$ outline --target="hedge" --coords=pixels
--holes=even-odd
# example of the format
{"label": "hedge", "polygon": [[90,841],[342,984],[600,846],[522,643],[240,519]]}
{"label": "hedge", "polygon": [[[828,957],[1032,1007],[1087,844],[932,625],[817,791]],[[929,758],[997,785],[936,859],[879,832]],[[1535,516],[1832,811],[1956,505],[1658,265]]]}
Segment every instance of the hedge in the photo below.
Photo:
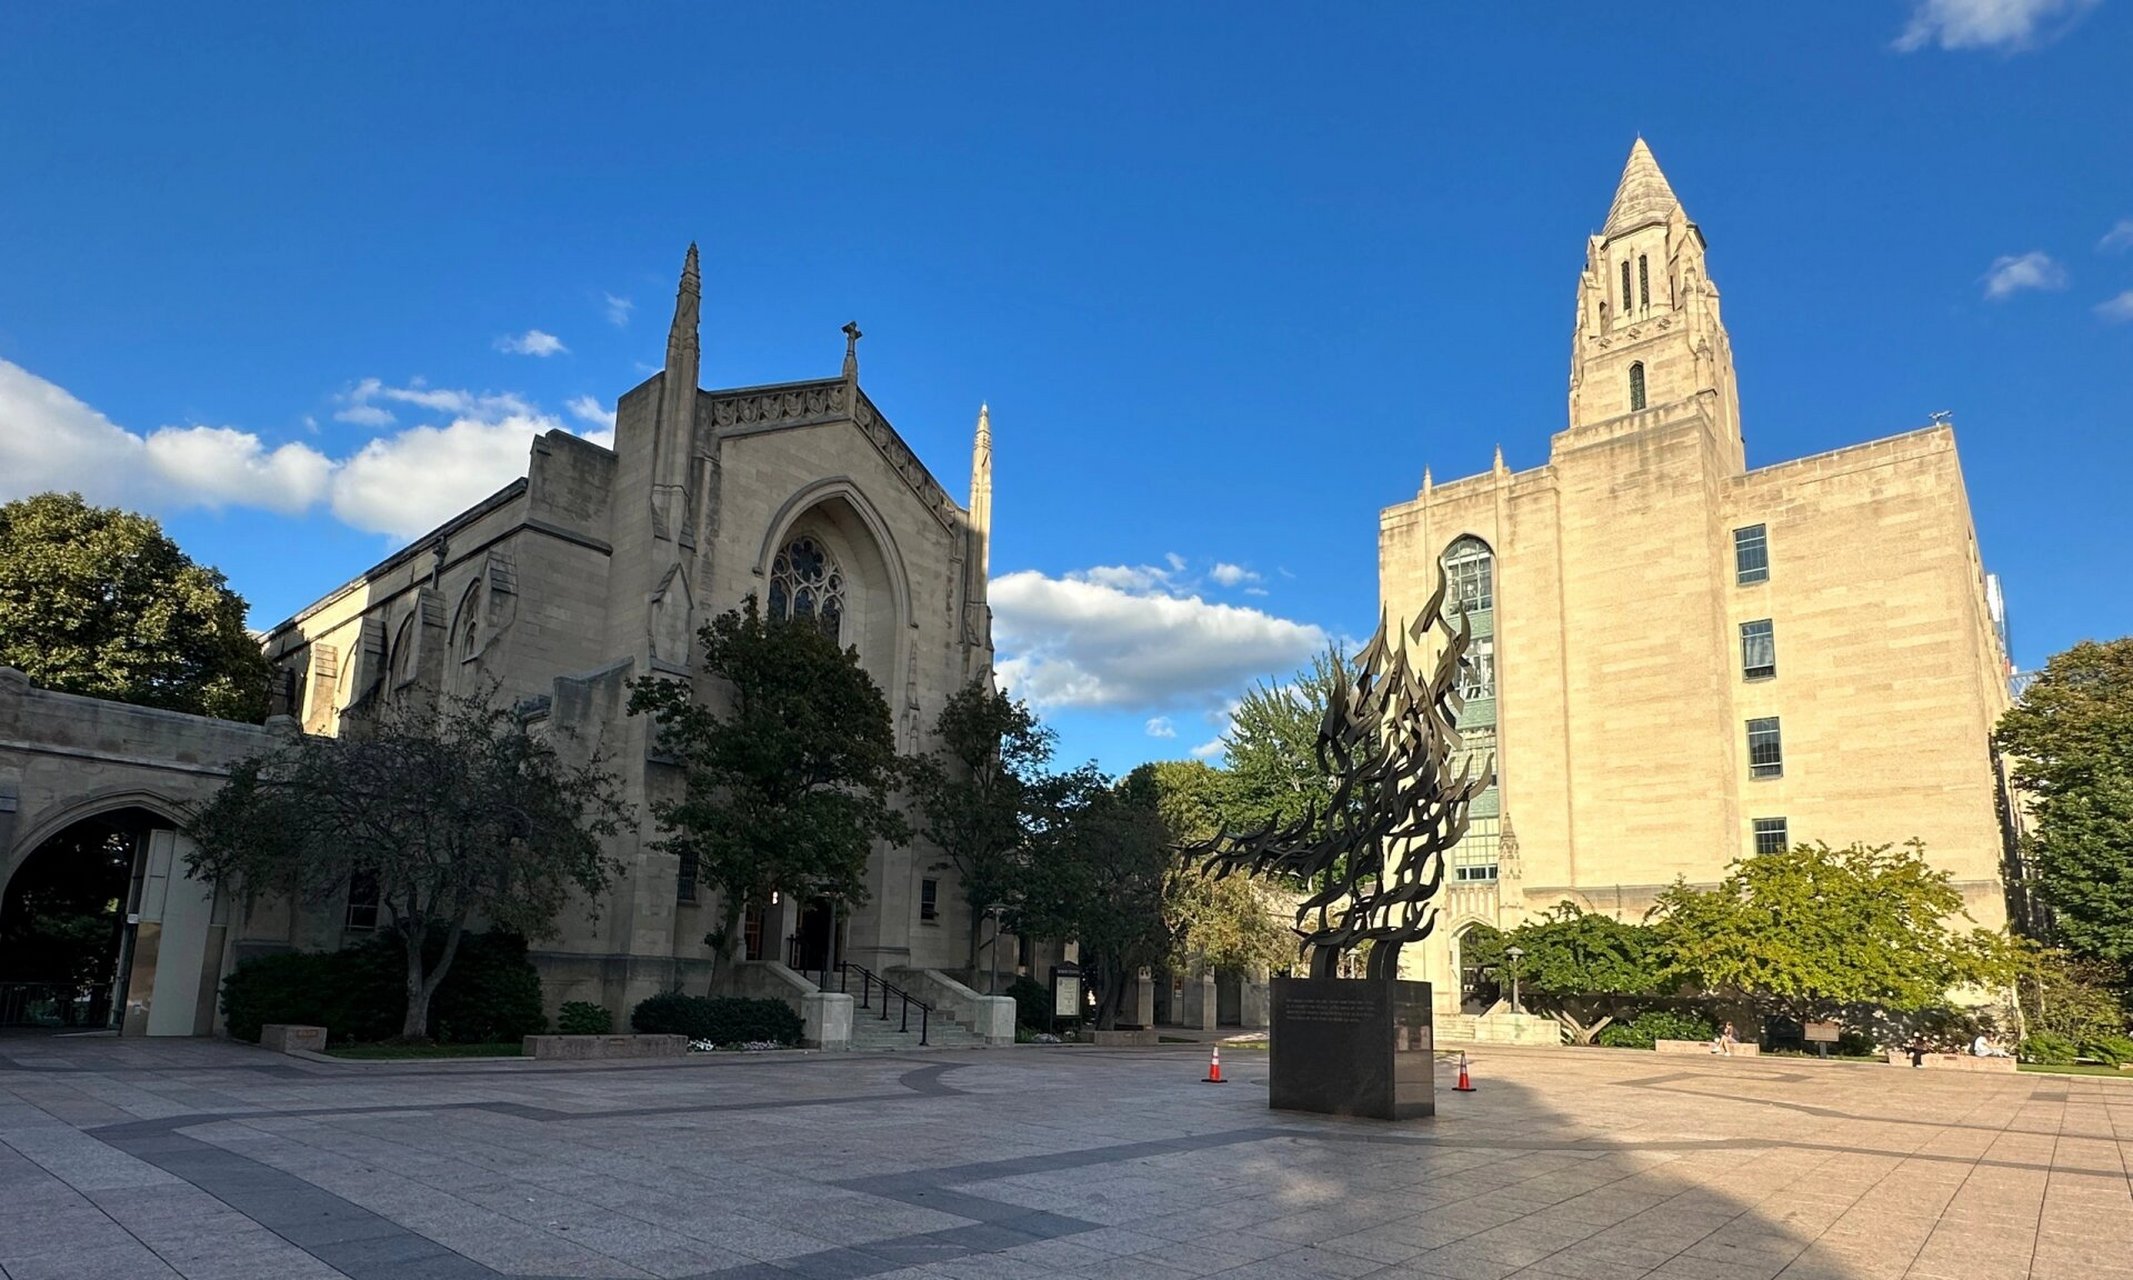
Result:
{"label": "hedge", "polygon": [[[241,963],[223,982],[222,1004],[230,1037],[255,1042],[264,1023],[326,1026],[331,1043],[376,1042],[400,1035],[405,1015],[405,949],[398,934],[384,933],[338,952],[275,954]],[[463,1043],[507,1041],[546,1030],[538,976],[526,957],[525,940],[511,933],[466,934],[431,1003],[428,1032],[436,1040]],[[439,939],[429,948],[433,957],[442,951]]]}
{"label": "hedge", "polygon": [[802,1018],[781,1000],[773,998],[701,997],[668,991],[639,1002],[631,1016],[632,1029],[642,1034],[677,1034],[717,1044],[765,1042],[796,1046],[802,1040]]}
{"label": "hedge", "polygon": [[1600,1032],[1596,1042],[1604,1046],[1653,1050],[1656,1040],[1713,1040],[1717,1034],[1716,1027],[1698,1015],[1667,1010],[1651,1010],[1638,1015],[1632,1022],[1611,1024]]}

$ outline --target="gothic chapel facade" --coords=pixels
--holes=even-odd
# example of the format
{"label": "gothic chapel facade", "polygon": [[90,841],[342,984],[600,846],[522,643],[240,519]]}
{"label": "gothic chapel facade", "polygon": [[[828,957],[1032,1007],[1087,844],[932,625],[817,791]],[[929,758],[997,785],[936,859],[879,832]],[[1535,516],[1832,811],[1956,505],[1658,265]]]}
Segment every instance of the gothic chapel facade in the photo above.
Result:
{"label": "gothic chapel facade", "polygon": [[[628,680],[652,673],[692,681],[706,701],[723,695],[699,665],[694,634],[706,621],[754,596],[771,615],[815,618],[856,653],[890,704],[901,751],[929,750],[933,721],[951,694],[992,671],[991,619],[986,597],[992,454],[988,418],[979,411],[968,506],[952,498],[860,388],[854,326],[839,377],[707,392],[698,387],[699,255],[689,248],[662,370],[620,397],[612,449],[558,430],[534,440],[527,474],[271,630],[267,656],[295,680],[295,714],[307,731],[331,733],[363,707],[496,687],[500,698],[607,751],[636,819],[612,850],[625,868],[596,915],[566,909],[556,937],[531,944],[551,1013],[562,1001],[593,1000],[625,1019],[635,1002],[666,988],[705,989],[719,905],[675,857],[656,851],[652,802],[679,792],[679,769],[660,761],[647,718],[627,716]],[[877,848],[868,863],[868,901],[843,919],[821,902],[752,903],[744,926],[747,957],[815,969],[833,956],[878,970],[950,968],[963,962],[963,896],[928,847]],[[260,908],[243,927],[237,950],[339,947],[379,924],[377,907],[358,892],[328,911]]]}

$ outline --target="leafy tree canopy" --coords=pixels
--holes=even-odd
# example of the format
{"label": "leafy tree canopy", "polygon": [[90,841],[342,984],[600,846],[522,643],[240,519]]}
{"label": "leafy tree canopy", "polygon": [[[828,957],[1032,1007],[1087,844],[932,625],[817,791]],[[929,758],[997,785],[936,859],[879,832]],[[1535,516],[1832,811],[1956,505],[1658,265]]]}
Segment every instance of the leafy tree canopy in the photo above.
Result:
{"label": "leafy tree canopy", "polygon": [[1527,922],[1505,936],[1504,947],[1516,945],[1523,951],[1518,967],[1522,992],[1545,997],[1564,998],[1585,995],[1640,995],[1656,993],[1663,987],[1663,964],[1657,931],[1648,925],[1624,922],[1606,914],[1585,912],[1566,900],[1541,919]]}
{"label": "leafy tree canopy", "polygon": [[947,866],[955,868],[968,907],[966,964],[977,968],[982,913],[993,904],[1006,902],[1014,888],[1014,874],[1036,798],[1052,754],[1054,737],[1026,704],[994,689],[988,679],[979,679],[952,696],[935,722],[940,747],[909,762],[905,789],[917,816],[919,832],[941,850]]}
{"label": "leafy tree canopy", "polygon": [[[1184,866],[1175,877],[1167,909],[1177,929],[1172,962],[1183,963],[1196,959],[1218,968],[1282,969],[1298,960],[1298,937],[1287,921],[1293,917],[1293,904],[1284,903],[1273,891],[1242,874],[1216,878],[1198,867]],[[1201,761],[1176,761],[1148,765],[1157,793],[1157,807],[1173,844],[1205,839],[1221,830],[1222,774]]]}
{"label": "leafy tree canopy", "polygon": [[875,841],[904,842],[911,832],[888,798],[900,772],[889,705],[856,658],[809,621],[765,620],[751,595],[742,608],[718,616],[698,632],[705,670],[723,684],[725,709],[713,709],[685,682],[653,676],[634,682],[629,710],[653,718],[661,749],[683,768],[683,795],[651,806],[664,835],[654,846],[696,863],[698,880],[719,891],[723,924],[713,935],[721,974],[727,973],[743,909],[779,891],[852,903],[864,901],[866,861]]}
{"label": "leafy tree canopy", "polygon": [[1077,940],[1085,981],[1095,1000],[1098,1027],[1116,1026],[1127,986],[1142,967],[1153,966],[1175,950],[1179,929],[1168,908],[1183,864],[1173,851],[1160,808],[1160,792],[1152,766],[1143,766],[1116,783],[1091,765],[1046,779],[1040,789],[1029,857],[1022,872],[1011,925],[1019,933]]}
{"label": "leafy tree canopy", "polygon": [[217,571],[190,560],[150,517],[86,504],[78,494],[47,493],[0,505],[0,665],[21,669],[34,683],[51,689],[224,718],[257,721],[265,716],[268,667],[259,646],[245,630],[246,605]]}
{"label": "leafy tree canopy", "polygon": [[1811,1017],[1841,1005],[1868,1003],[1906,1012],[1940,1003],[1948,989],[1970,983],[2004,980],[2004,955],[1982,931],[1960,936],[1947,922],[1962,914],[1963,900],[1946,873],[1927,864],[1920,841],[1900,847],[1854,845],[1839,850],[1817,843],[1736,861],[1717,887],[1698,891],[1679,881],[1662,894],[1654,911],[1657,940],[1667,953],[1671,975],[1693,979],[1710,993],[1736,993],[1765,1002],[1790,1016]]}
{"label": "leafy tree canopy", "polygon": [[601,841],[618,830],[622,811],[613,777],[594,759],[573,763],[516,715],[468,697],[429,707],[394,708],[341,737],[298,735],[277,752],[238,764],[226,785],[195,812],[187,826],[197,848],[188,858],[196,876],[233,881],[246,892],[279,891],[312,902],[336,901],[358,879],[376,888],[382,913],[405,943],[407,1000],[403,1036],[415,1040],[427,1036],[430,1003],[473,919],[529,937],[546,936],[574,890],[597,902],[617,868]]}
{"label": "leafy tree canopy", "polygon": [[2071,950],[2107,961],[2119,969],[2121,986],[2133,969],[2133,637],[2105,643],[2084,642],[2054,657],[1997,727],[1996,744],[2014,757],[2014,783],[2034,798],[2033,825],[2027,848],[2040,897],[2053,913],[2052,931]]}
{"label": "leafy tree canopy", "polygon": [[1260,828],[1271,822],[1292,823],[1313,810],[1322,814],[1334,791],[1335,780],[1317,759],[1316,742],[1338,674],[1347,658],[1331,648],[1286,684],[1260,683],[1248,691],[1232,713],[1230,727],[1223,739],[1226,761],[1219,804],[1221,818],[1233,832]]}

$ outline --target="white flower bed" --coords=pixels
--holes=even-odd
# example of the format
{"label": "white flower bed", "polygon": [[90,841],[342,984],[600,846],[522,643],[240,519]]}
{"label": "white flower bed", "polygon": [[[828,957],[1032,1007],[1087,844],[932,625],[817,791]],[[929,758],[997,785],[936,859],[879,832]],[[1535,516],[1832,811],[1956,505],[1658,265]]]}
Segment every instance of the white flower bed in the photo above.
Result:
{"label": "white flower bed", "polygon": [[757,1052],[780,1051],[790,1047],[777,1042],[763,1041],[753,1041],[722,1045],[709,1040],[700,1039],[689,1041],[689,1051],[694,1052],[713,1052],[720,1051],[743,1052]]}

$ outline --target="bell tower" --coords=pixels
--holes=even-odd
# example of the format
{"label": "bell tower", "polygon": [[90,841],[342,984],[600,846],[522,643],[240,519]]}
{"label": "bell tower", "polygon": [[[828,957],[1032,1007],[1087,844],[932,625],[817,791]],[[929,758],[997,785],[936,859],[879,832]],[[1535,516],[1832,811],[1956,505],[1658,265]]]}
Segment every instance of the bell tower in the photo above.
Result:
{"label": "bell tower", "polygon": [[1712,424],[1720,451],[1736,472],[1745,469],[1730,341],[1720,319],[1718,290],[1708,276],[1704,235],[1689,218],[1641,136],[1633,144],[1602,230],[1588,239],[1587,263],[1579,281],[1568,403],[1570,434],[1627,434],[1646,428],[1660,413],[1670,422],[1685,412],[1702,412]]}

